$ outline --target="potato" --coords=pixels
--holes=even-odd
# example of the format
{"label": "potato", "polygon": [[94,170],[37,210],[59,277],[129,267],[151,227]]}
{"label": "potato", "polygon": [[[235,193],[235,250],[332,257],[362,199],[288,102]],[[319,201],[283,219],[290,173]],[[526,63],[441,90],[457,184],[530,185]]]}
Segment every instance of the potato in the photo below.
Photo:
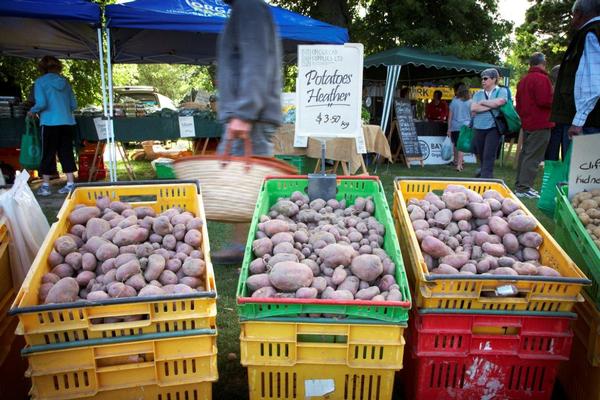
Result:
{"label": "potato", "polygon": [[305,260],[301,260],[300,263],[307,265],[312,271],[315,277],[320,274],[321,271],[319,266],[314,260],[308,259],[303,259]]}
{"label": "potato", "polygon": [[274,246],[273,251],[273,255],[284,254],[294,254],[294,248],[292,244],[288,242],[284,242]]}
{"label": "potato", "polygon": [[203,275],[206,269],[206,265],[204,261],[199,259],[188,258],[187,260],[183,262],[181,269],[186,276],[198,277]]}
{"label": "potato", "polygon": [[355,275],[360,279],[369,282],[373,281],[383,273],[383,265],[379,256],[368,254],[356,256],[352,261],[350,267],[351,272]]}
{"label": "potato", "polygon": [[187,224],[188,221],[194,218],[194,217],[190,212],[186,211],[172,217],[171,218],[171,223],[172,225],[183,224]]}
{"label": "potato", "polygon": [[468,199],[466,194],[462,192],[449,192],[445,191],[442,196],[442,201],[444,201],[448,209],[452,210],[452,211],[460,209],[465,207],[468,203]]}
{"label": "potato", "polygon": [[257,258],[251,262],[249,266],[249,270],[250,274],[260,274],[266,272],[267,268],[267,265],[263,258]]}
{"label": "potato", "polygon": [[534,230],[538,224],[534,218],[527,215],[517,215],[508,219],[508,224],[511,229],[518,232],[528,232]]}
{"label": "potato", "polygon": [[67,235],[63,235],[56,239],[54,245],[55,249],[61,256],[65,256],[70,253],[77,251],[78,247],[75,241],[72,237]]}
{"label": "potato", "polygon": [[193,229],[187,232],[184,237],[184,242],[191,246],[196,248],[200,246],[202,242],[202,235],[200,231]]}
{"label": "potato", "polygon": [[350,291],[346,290],[339,290],[339,289],[334,291],[330,294],[330,298],[334,300],[354,300],[354,296]]}
{"label": "potato", "polygon": [[298,256],[296,254],[292,254],[280,253],[281,254],[277,254],[274,256],[269,258],[267,263],[268,269],[269,269],[279,262],[286,261],[287,261],[299,262]]}
{"label": "potato", "polygon": [[179,284],[184,284],[192,288],[196,288],[202,285],[203,282],[201,278],[196,277],[186,276],[184,277],[179,279]]}
{"label": "potato", "polygon": [[439,275],[458,274],[459,270],[447,264],[438,264],[440,265],[436,268],[430,271],[430,274],[435,275]]}
{"label": "potato", "polygon": [[537,275],[537,267],[534,265],[530,263],[515,262],[512,266],[513,269],[520,275]]}
{"label": "potato", "polygon": [[352,261],[352,258],[356,255],[356,251],[349,246],[340,244],[330,244],[320,249],[319,256],[322,260],[324,265],[330,267],[336,267],[340,265],[349,266]]}
{"label": "potato", "polygon": [[106,196],[100,196],[96,199],[95,203],[96,207],[102,211],[103,211],[106,209],[110,206],[110,198],[109,198]]}
{"label": "potato", "polygon": [[378,286],[371,286],[371,287],[364,289],[359,290],[355,295],[355,299],[360,300],[370,300],[375,296],[380,294],[380,290]]}
{"label": "potato", "polygon": [[138,219],[142,219],[148,216],[150,217],[154,217],[156,216],[156,212],[155,211],[152,207],[146,206],[139,206],[132,209],[134,210],[135,214]]}
{"label": "potato", "polygon": [[102,214],[99,208],[94,206],[85,206],[73,210],[70,214],[68,218],[69,218],[69,222],[73,225],[78,224],[84,225],[92,218],[98,217]]}
{"label": "potato", "polygon": [[528,232],[521,234],[518,238],[518,242],[525,247],[536,248],[540,247],[543,241],[542,237],[539,233],[535,232]]}
{"label": "potato", "polygon": [[252,246],[254,254],[258,257],[262,257],[267,254],[271,253],[273,249],[273,244],[270,238],[263,238],[262,239],[258,239],[254,240]]}
{"label": "potato", "polygon": [[426,236],[421,243],[421,247],[424,252],[436,258],[440,258],[447,255],[452,254],[452,250],[447,246],[443,242],[436,238],[431,236]]}
{"label": "potato", "polygon": [[158,279],[161,274],[165,268],[167,262],[163,256],[159,254],[153,254],[148,257],[148,263],[144,273],[144,276],[147,281],[155,280]]}
{"label": "potato", "polygon": [[120,214],[127,209],[131,209],[131,207],[129,204],[118,201],[114,201],[110,203],[109,208],[115,212]]}
{"label": "potato", "polygon": [[53,249],[50,253],[47,260],[50,266],[53,267],[60,264],[64,262],[64,259],[62,255],[55,250]]}
{"label": "potato", "polygon": [[277,233],[283,232],[287,232],[290,230],[287,222],[277,219],[273,219],[275,220],[270,220],[263,223],[259,224],[259,229],[266,233],[268,237],[272,237]]}
{"label": "potato", "polygon": [[82,271],[77,275],[76,280],[80,287],[87,287],[90,281],[96,277],[95,273],[91,271]]}
{"label": "potato", "polygon": [[495,190],[491,189],[490,189],[486,191],[485,191],[482,196],[484,200],[487,199],[494,199],[500,202],[501,202],[505,199],[504,198],[500,193]]}
{"label": "potato", "polygon": [[316,278],[315,276],[311,284],[311,287],[316,289],[319,294],[323,292],[327,286],[327,282],[325,278],[323,277],[317,276]]}
{"label": "potato", "polygon": [[61,278],[72,277],[74,274],[74,269],[68,264],[64,263],[58,265],[53,268],[52,267],[51,273],[55,274]]}
{"label": "potato", "polygon": [[87,221],[85,229],[85,234],[88,239],[94,236],[101,236],[112,228],[109,222],[103,219],[97,218],[92,218]]}
{"label": "potato", "polygon": [[115,278],[118,281],[124,282],[125,281],[132,276],[141,272],[141,267],[139,262],[136,258],[124,264],[117,268]]}
{"label": "potato", "polygon": [[100,301],[105,300],[110,298],[110,297],[105,291],[97,290],[89,292],[86,298],[89,301]]}
{"label": "potato", "polygon": [[114,282],[107,286],[109,296],[115,298],[135,297],[137,294],[136,290],[132,287],[125,284],[121,282]]}
{"label": "potato", "polygon": [[495,257],[501,257],[505,255],[506,253],[504,246],[501,244],[495,244],[488,242],[487,243],[483,243],[482,247],[481,245],[483,251],[488,254]]}
{"label": "potato", "polygon": [[167,292],[163,289],[154,285],[148,285],[140,289],[137,296],[139,297],[158,296],[163,296],[167,294]]}
{"label": "potato", "polygon": [[495,234],[501,237],[502,237],[507,234],[510,233],[511,228],[507,222],[503,219],[500,217],[494,216],[489,219],[489,226],[491,231]]}
{"label": "potato", "polygon": [[401,292],[398,290],[390,290],[386,298],[386,301],[403,301],[403,297]]}
{"label": "potato", "polygon": [[60,303],[74,302],[77,298],[79,293],[79,286],[77,282],[74,278],[70,277],[64,277],[57,282],[49,289],[44,301],[45,304]]}
{"label": "potato", "polygon": [[537,275],[541,276],[550,277],[558,277],[562,276],[560,272],[550,267],[546,266],[538,266],[537,269]]}
{"label": "potato", "polygon": [[525,247],[522,251],[522,256],[524,261],[539,261],[540,259],[540,254],[537,249],[533,248]]}
{"label": "potato", "polygon": [[173,226],[170,221],[168,217],[164,216],[160,216],[160,217],[155,218],[153,223],[152,230],[153,230],[155,234],[163,236],[172,233],[173,229]]}
{"label": "potato", "polygon": [[64,259],[65,263],[70,265],[74,270],[78,270],[81,269],[82,263],[82,254],[78,252],[73,252],[68,254],[67,254]]}
{"label": "potato", "polygon": [[316,299],[318,294],[318,290],[316,288],[312,287],[303,287],[301,288],[300,288],[296,291],[295,296],[296,298],[307,299]]}
{"label": "potato", "polygon": [[178,280],[178,278],[176,274],[172,271],[165,269],[160,275],[158,279],[161,284],[166,285],[172,285],[177,284]]}
{"label": "potato", "polygon": [[507,253],[513,254],[517,252],[519,249],[519,241],[515,235],[511,233],[508,233],[502,237],[502,243]]}
{"label": "potato", "polygon": [[462,209],[455,210],[453,213],[453,220],[455,221],[470,220],[472,217],[472,212],[465,208],[460,208]]}
{"label": "potato", "polygon": [[111,243],[106,243],[101,246],[98,249],[95,254],[97,259],[100,261],[104,261],[113,258],[117,257],[119,254],[119,248],[115,245]]}
{"label": "potato", "polygon": [[122,228],[119,226],[125,219],[125,218],[119,215],[120,216],[116,216],[116,217],[109,220],[109,223],[112,229],[113,228],[117,227]]}
{"label": "potato", "polygon": [[84,235],[86,230],[85,226],[84,226],[80,224],[77,224],[70,227],[69,232],[70,233],[81,238],[83,238],[83,234]]}
{"label": "potato", "polygon": [[501,267],[507,267],[512,268],[516,261],[512,258],[508,257],[500,257],[498,260],[498,266]]}
{"label": "potato", "polygon": [[275,264],[268,274],[269,279],[272,286],[282,291],[293,292],[302,287],[308,287],[311,285],[313,278],[313,274],[311,269],[307,265],[293,262],[286,261]]}
{"label": "potato", "polygon": [[469,263],[464,265],[460,268],[460,273],[464,273],[477,274],[477,272],[478,272],[476,267],[475,264]]}
{"label": "potato", "polygon": [[251,297],[256,298],[273,298],[277,293],[276,289],[271,286],[266,286],[258,289],[252,293]]}
{"label": "potato", "polygon": [[187,255],[190,255],[193,250],[194,252],[194,248],[191,246],[187,244],[182,242],[178,242],[176,248],[176,253],[183,253]]}
{"label": "potato", "polygon": [[131,226],[137,225],[138,221],[137,217],[135,215],[131,215],[121,220],[116,226],[122,229],[123,229],[127,228]]}
{"label": "potato", "polygon": [[426,217],[426,214],[424,210],[419,207],[414,207],[410,213],[409,217],[411,221],[422,220]]}
{"label": "potato", "polygon": [[473,218],[480,219],[486,219],[492,216],[491,215],[492,210],[489,204],[487,203],[471,203],[467,206],[470,211],[471,211],[472,215]]}
{"label": "potato", "polygon": [[469,261],[469,255],[465,252],[456,252],[458,253],[448,255],[440,258],[439,263],[449,265],[455,268],[455,269],[459,269]]}
{"label": "potato", "polygon": [[332,281],[336,286],[342,283],[346,278],[348,274],[344,266],[338,266],[340,267],[335,268],[332,277]]}
{"label": "potato", "polygon": [[124,246],[141,243],[145,241],[148,237],[149,231],[136,225],[134,225],[121,230],[116,233],[113,239],[113,243],[119,247]]}
{"label": "potato", "polygon": [[44,302],[51,288],[54,286],[55,282],[46,282],[41,284],[38,293],[38,299],[40,302]]}
{"label": "potato", "polygon": [[497,275],[503,275],[508,276],[508,275],[512,276],[516,276],[519,274],[512,268],[502,267],[498,267],[492,271],[492,274]]}

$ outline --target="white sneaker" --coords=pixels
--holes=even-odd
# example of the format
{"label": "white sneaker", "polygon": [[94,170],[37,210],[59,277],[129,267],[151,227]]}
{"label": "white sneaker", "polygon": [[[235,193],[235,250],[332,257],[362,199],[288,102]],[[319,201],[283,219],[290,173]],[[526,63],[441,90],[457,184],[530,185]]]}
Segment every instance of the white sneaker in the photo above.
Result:
{"label": "white sneaker", "polygon": [[74,183],[67,183],[64,187],[58,190],[58,193],[63,194],[67,194],[74,189]]}
{"label": "white sneaker", "polygon": [[522,198],[537,199],[541,196],[530,189],[529,190],[522,192],[517,192],[515,193],[517,197]]}
{"label": "white sneaker", "polygon": [[42,184],[38,190],[37,193],[37,195],[44,196],[50,196],[52,193],[50,189],[50,186],[46,184]]}

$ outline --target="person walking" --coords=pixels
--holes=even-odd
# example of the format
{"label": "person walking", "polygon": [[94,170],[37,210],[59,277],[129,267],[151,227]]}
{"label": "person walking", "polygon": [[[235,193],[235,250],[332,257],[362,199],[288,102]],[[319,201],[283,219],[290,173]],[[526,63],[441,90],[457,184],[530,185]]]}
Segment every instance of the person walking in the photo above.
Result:
{"label": "person walking", "polygon": [[456,169],[459,172],[463,170],[463,153],[457,150],[457,143],[461,127],[470,125],[471,121],[471,103],[469,90],[464,83],[460,82],[454,86],[455,96],[449,105],[448,124],[448,129],[447,134],[450,138],[453,145],[454,157]]}
{"label": "person walking", "polygon": [[475,131],[475,136],[473,142],[474,149],[480,164],[480,171],[476,177],[487,178],[493,178],[494,165],[501,139],[501,134],[498,123],[496,119],[501,112],[497,109],[506,103],[509,95],[506,88],[498,86],[499,74],[497,70],[492,67],[481,72],[482,86],[482,90],[478,91],[473,97],[471,105],[471,111],[473,114],[473,127]]}
{"label": "person walking", "polygon": [[[219,39],[218,49],[217,72],[219,96],[218,118],[225,125],[223,137],[217,149],[218,154],[224,154],[229,142],[232,156],[244,156],[244,141],[251,140],[253,155],[273,156],[272,136],[281,123],[282,59],[281,42],[269,6],[262,0],[223,0],[231,6],[230,17]],[[214,264],[234,264],[242,262],[249,228],[248,224],[234,224],[232,242],[223,249],[210,255]]]}
{"label": "person walking", "polygon": [[35,103],[28,113],[30,117],[38,116],[40,120],[42,143],[42,157],[38,171],[42,175],[43,183],[37,191],[37,195],[46,196],[52,195],[49,182],[51,175],[56,171],[56,157],[57,154],[63,170],[67,177],[67,184],[57,192],[62,194],[69,193],[74,187],[74,173],[77,169],[73,152],[73,127],[75,123],[73,112],[78,106],[71,87],[66,79],[60,75],[62,71],[62,62],[53,56],[44,56],[38,66],[43,75],[34,82],[34,95]]}
{"label": "person walking", "polygon": [[563,57],[557,79],[552,108],[551,121],[569,125],[568,133],[570,137],[574,135],[600,133],[600,73],[600,0],[576,0],[572,9],[573,18],[572,23],[573,27],[577,29]]}
{"label": "person walking", "polygon": [[[560,155],[560,160],[565,161],[568,147],[569,148],[571,141],[568,134],[568,129],[570,125],[560,123],[556,123],[554,127],[551,130],[550,140],[546,150],[544,160],[558,161]],[[561,65],[555,65],[551,70],[549,74],[550,79],[554,87],[556,83],[560,66]]]}
{"label": "person walking", "polygon": [[554,123],[549,121],[553,97],[553,88],[546,69],[546,60],[544,54],[537,52],[531,56],[529,63],[530,67],[527,74],[521,78],[517,86],[516,101],[516,108],[522,123],[523,135],[523,142],[518,161],[516,176],[516,197],[539,198],[538,192],[533,188],[534,182],[540,162],[543,161]]}

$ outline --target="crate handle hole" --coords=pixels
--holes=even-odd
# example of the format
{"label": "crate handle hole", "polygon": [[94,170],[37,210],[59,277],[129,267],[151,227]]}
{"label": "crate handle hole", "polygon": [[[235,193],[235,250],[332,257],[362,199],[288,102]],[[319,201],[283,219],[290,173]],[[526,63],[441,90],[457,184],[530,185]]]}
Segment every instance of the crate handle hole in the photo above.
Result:
{"label": "crate handle hole", "polygon": [[150,352],[141,353],[126,355],[122,355],[116,356],[97,359],[96,363],[98,368],[110,367],[128,365],[150,362],[154,362],[154,354]]}

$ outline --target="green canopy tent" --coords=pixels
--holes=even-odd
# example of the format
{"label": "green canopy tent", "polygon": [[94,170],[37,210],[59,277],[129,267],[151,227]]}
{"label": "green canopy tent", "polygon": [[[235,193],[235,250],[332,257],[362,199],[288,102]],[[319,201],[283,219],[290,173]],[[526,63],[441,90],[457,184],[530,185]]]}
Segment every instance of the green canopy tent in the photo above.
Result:
{"label": "green canopy tent", "polygon": [[411,82],[454,79],[478,75],[482,71],[488,68],[496,68],[504,78],[504,83],[507,87],[510,74],[510,69],[490,64],[472,60],[464,60],[454,56],[437,54],[414,48],[400,47],[375,54],[368,57],[364,60],[365,71],[364,75],[365,79],[386,80],[381,127],[384,133],[387,127],[396,87],[399,81],[404,82]]}

